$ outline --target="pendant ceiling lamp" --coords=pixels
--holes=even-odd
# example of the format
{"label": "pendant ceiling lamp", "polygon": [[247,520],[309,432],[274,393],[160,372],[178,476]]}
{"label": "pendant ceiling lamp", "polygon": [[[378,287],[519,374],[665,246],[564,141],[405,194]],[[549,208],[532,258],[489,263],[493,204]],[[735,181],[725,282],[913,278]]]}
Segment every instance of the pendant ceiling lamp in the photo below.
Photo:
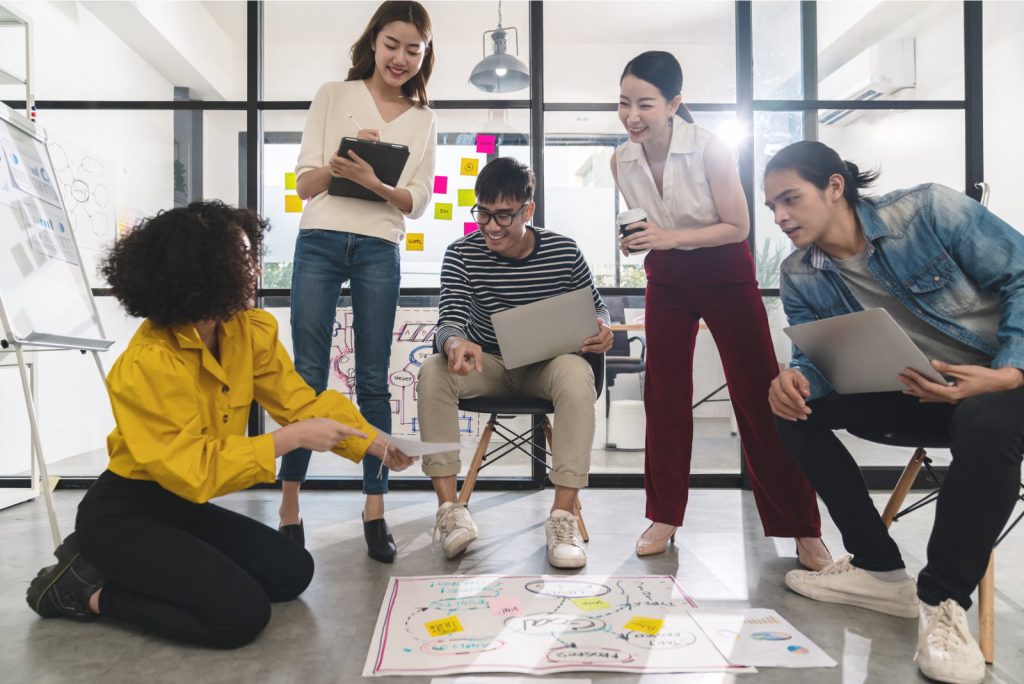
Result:
{"label": "pendant ceiling lamp", "polygon": [[[501,0],[498,2],[498,25],[496,29],[484,32],[482,37],[484,58],[475,66],[469,78],[470,84],[485,92],[511,92],[520,90],[529,86],[529,71],[526,65],[514,55],[507,53],[507,43],[509,31],[515,31],[516,56],[518,53],[518,30],[514,27],[502,27]],[[488,33],[492,41],[492,53],[488,55],[486,45]]]}

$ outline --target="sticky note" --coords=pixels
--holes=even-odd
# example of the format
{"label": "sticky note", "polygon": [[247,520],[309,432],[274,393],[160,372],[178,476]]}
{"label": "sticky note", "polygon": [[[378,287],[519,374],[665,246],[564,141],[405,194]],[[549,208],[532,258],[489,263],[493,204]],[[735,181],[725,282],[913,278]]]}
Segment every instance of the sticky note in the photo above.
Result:
{"label": "sticky note", "polygon": [[476,152],[484,154],[493,154],[495,146],[495,135],[478,134],[476,141]]}
{"label": "sticky note", "polygon": [[467,235],[477,230],[478,230],[479,226],[476,222],[464,222],[464,235]]}
{"label": "sticky note", "polygon": [[294,172],[286,172],[284,175],[284,185],[285,189],[290,190],[296,190],[296,176]]}
{"label": "sticky note", "polygon": [[434,218],[440,220],[452,220],[452,203],[435,203],[435,211]]}
{"label": "sticky note", "polygon": [[476,204],[476,200],[475,191],[472,189],[460,189],[458,192],[458,206],[466,206],[470,207]]}
{"label": "sticky note", "polygon": [[517,596],[508,596],[506,597],[498,597],[489,599],[488,603],[490,610],[493,615],[504,617],[518,615],[520,612],[520,602]]}
{"label": "sticky note", "polygon": [[462,158],[460,164],[460,173],[464,176],[478,176],[479,160],[475,158]]}
{"label": "sticky note", "polygon": [[436,194],[446,194],[447,190],[447,176],[435,176],[434,181],[434,185],[433,192]]}
{"label": "sticky note", "polygon": [[584,610],[597,610],[611,608],[611,605],[607,602],[599,597],[584,597],[571,599],[572,603]]}
{"label": "sticky note", "polygon": [[430,635],[436,637],[463,631],[463,628],[457,616],[453,615],[444,618],[425,623],[424,626]]}
{"label": "sticky note", "polygon": [[636,616],[632,616],[630,620],[624,625],[624,629],[632,631],[642,632],[651,635],[656,635],[663,626],[664,620],[646,617]]}
{"label": "sticky note", "polygon": [[288,194],[284,196],[285,202],[285,213],[301,213],[303,209],[301,198],[298,195]]}
{"label": "sticky note", "polygon": [[406,247],[407,251],[424,251],[424,234],[420,233],[406,233]]}

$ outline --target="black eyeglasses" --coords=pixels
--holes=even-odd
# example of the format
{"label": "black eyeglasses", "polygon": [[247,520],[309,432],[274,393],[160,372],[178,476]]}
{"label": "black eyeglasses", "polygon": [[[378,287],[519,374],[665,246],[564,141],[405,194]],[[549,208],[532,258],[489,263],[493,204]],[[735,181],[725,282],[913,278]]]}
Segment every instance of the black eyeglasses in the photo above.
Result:
{"label": "black eyeglasses", "polygon": [[531,202],[525,202],[521,207],[514,212],[489,212],[474,205],[470,210],[471,215],[478,225],[485,226],[493,219],[499,227],[507,227],[511,226],[515,219]]}

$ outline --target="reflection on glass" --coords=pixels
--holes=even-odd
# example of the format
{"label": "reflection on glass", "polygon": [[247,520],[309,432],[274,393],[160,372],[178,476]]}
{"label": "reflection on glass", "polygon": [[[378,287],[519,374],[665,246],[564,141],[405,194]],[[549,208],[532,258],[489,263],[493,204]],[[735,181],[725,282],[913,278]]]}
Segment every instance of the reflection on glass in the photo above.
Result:
{"label": "reflection on glass", "polygon": [[801,65],[800,2],[793,0],[781,1],[764,1],[752,3],[754,91],[754,98],[759,100],[778,99],[800,99],[803,94]]}
{"label": "reflection on glass", "polygon": [[818,4],[818,63],[819,95],[820,99],[857,100],[906,100],[959,99],[963,97],[963,14],[959,6],[944,2],[828,2]]}
{"label": "reflection on glass", "polygon": [[798,112],[754,112],[754,195],[751,199],[754,207],[755,262],[757,280],[762,288],[779,287],[779,267],[782,261],[792,250],[792,242],[775,226],[773,214],[764,206],[763,179],[765,165],[772,155],[787,145],[803,139],[803,123],[802,114]]}

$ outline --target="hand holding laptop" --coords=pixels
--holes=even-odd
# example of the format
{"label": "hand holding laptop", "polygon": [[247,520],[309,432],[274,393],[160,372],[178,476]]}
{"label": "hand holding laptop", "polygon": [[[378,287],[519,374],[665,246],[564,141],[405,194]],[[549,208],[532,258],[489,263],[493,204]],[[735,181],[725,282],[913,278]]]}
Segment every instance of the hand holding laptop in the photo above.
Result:
{"label": "hand holding laptop", "polygon": [[612,347],[613,337],[612,331],[602,319],[597,318],[599,330],[598,334],[584,339],[580,351],[582,353],[603,353]]}
{"label": "hand holding laptop", "polygon": [[953,380],[952,384],[940,384],[909,368],[899,375],[899,379],[906,387],[903,393],[918,397],[923,403],[955,403],[972,396],[1018,388],[1024,384],[1024,371],[1013,367],[1005,367],[996,369],[975,365],[955,365],[932,359],[931,365],[940,374]]}

